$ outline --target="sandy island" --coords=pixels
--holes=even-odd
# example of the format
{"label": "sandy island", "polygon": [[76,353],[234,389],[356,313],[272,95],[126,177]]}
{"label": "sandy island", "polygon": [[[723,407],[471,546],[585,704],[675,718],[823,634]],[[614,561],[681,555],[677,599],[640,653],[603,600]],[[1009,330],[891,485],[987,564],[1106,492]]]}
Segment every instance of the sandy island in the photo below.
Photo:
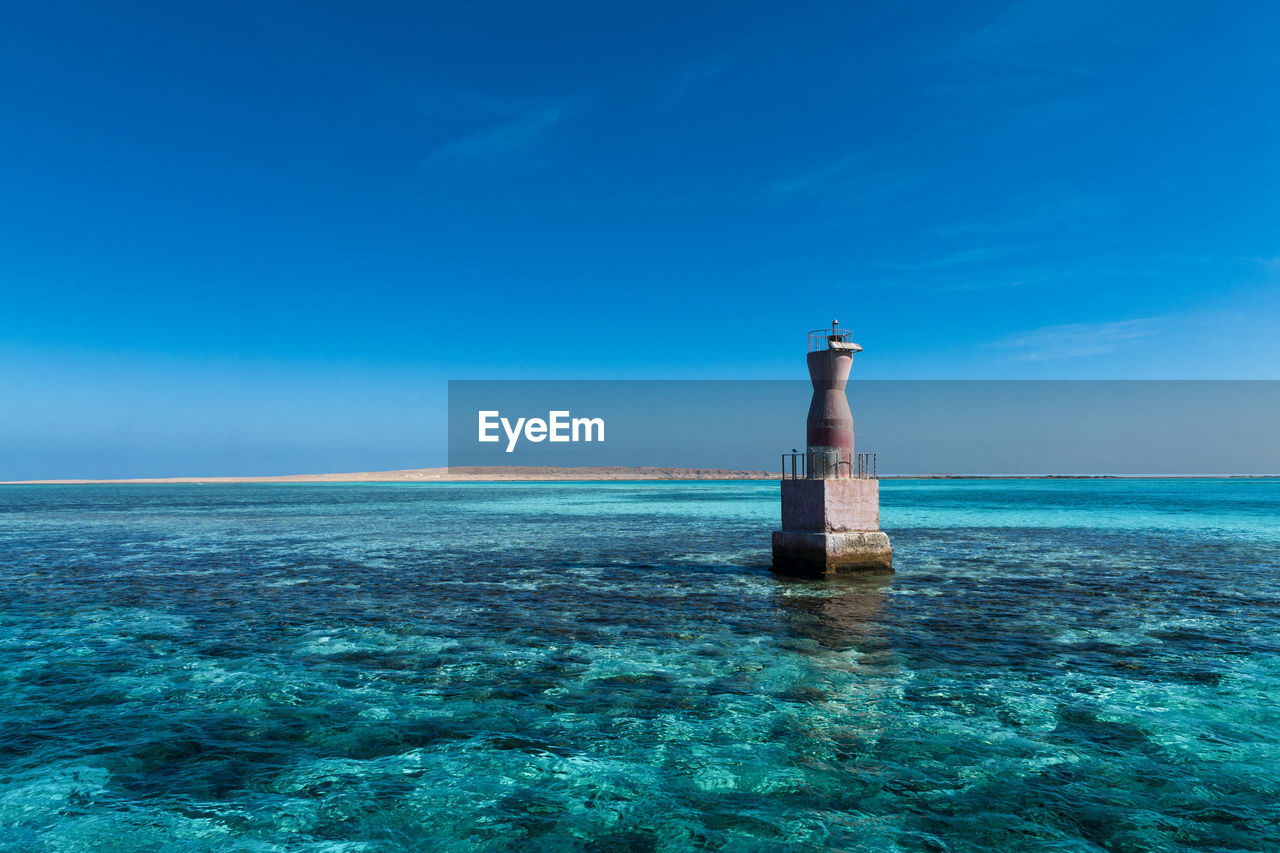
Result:
{"label": "sandy island", "polygon": [[[370,472],[261,476],[239,476],[107,479],[56,479],[13,481],[0,481],[0,485],[84,484],[177,484],[414,482],[591,481],[664,480],[770,480],[779,478],[779,472],[707,468],[600,466],[578,467],[531,466],[469,466],[450,468],[428,468]],[[930,474],[880,476],[885,480],[1073,479],[1267,479],[1277,476],[1261,474],[1153,475],[1075,474],[1020,475]]]}
{"label": "sandy island", "polygon": [[634,480],[760,480],[778,478],[777,472],[701,468],[600,466],[586,467],[521,466],[473,467],[411,469],[388,471],[266,476],[143,478],[127,479],[78,479],[7,481],[2,485],[37,484],[134,484],[291,483],[344,482],[427,482],[584,480],[589,481]]}

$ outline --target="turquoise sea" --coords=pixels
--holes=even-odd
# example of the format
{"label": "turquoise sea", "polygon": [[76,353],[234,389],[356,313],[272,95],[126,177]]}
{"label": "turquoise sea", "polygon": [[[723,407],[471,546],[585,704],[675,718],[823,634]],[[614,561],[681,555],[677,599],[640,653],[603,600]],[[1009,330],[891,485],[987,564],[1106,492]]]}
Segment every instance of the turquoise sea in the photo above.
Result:
{"label": "turquoise sea", "polygon": [[884,481],[883,522],[895,545],[896,576],[822,581],[779,580],[768,572],[768,536],[779,518],[776,482],[0,487],[0,849],[18,851],[243,850],[247,851],[718,850],[1055,851],[1280,850],[1280,480]]}

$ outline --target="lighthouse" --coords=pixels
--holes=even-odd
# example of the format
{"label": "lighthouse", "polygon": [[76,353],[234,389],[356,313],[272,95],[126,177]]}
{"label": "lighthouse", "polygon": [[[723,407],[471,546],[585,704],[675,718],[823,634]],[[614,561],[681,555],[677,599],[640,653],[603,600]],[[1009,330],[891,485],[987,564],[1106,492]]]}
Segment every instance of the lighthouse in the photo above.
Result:
{"label": "lighthouse", "polygon": [[853,416],[845,393],[854,355],[863,348],[852,341],[851,333],[834,320],[830,327],[809,332],[806,361],[813,390],[806,423],[806,450],[782,455],[781,505],[782,527],[772,536],[773,570],[781,574],[798,575],[893,572],[890,539],[879,528],[878,468],[875,454],[855,451]]}

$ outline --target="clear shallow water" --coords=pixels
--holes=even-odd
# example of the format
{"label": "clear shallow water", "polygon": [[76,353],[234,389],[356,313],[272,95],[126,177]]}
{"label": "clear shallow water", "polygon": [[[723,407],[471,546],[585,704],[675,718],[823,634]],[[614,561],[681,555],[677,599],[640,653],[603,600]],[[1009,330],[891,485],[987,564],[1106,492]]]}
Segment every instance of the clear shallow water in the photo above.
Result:
{"label": "clear shallow water", "polygon": [[885,481],[882,519],[893,538],[898,575],[888,578],[789,583],[768,573],[768,535],[777,518],[777,483],[3,487],[0,495],[0,848],[7,850],[828,850],[1280,850],[1280,480],[1256,481]]}

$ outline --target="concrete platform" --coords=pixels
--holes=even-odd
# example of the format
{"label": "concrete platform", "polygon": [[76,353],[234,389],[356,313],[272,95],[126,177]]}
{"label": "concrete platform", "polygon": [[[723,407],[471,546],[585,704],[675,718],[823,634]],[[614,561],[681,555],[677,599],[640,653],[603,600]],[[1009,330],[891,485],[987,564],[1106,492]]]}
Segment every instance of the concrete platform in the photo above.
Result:
{"label": "concrete platform", "polygon": [[855,574],[892,573],[892,549],[887,534],[878,530],[835,532],[828,533],[793,530],[780,530],[772,533],[773,571],[783,574],[802,576],[815,576],[846,573]]}
{"label": "concrete platform", "polygon": [[860,531],[877,531],[879,527],[879,481],[875,479],[846,478],[842,479],[797,479],[781,481],[782,530],[787,531],[793,530],[830,533]]}

